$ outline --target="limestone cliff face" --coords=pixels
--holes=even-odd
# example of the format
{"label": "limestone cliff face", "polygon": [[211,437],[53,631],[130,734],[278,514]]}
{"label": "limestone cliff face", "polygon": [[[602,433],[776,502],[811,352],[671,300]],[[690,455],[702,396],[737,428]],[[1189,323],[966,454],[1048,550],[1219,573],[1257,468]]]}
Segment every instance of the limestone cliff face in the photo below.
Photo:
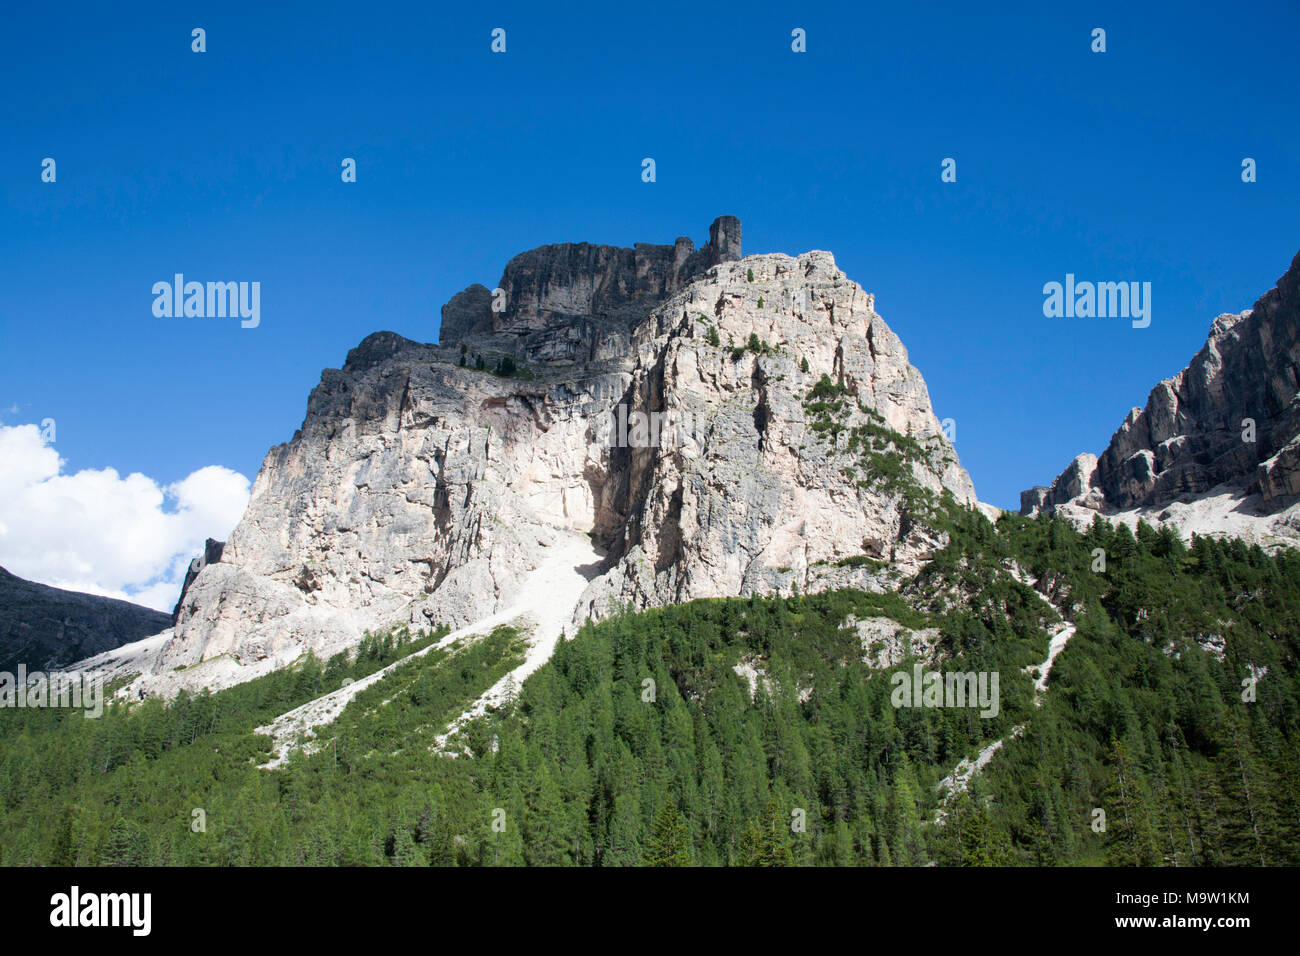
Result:
{"label": "limestone cliff face", "polygon": [[[814,252],[797,257],[767,254],[720,265],[658,308],[643,328],[625,404],[674,424],[656,447],[616,447],[609,452],[597,529],[619,560],[586,596],[588,614],[622,602],[642,607],[708,596],[854,585],[878,589],[917,566],[943,539],[908,509],[919,495],[949,491],[961,502],[974,504],[974,489],[931,410],[927,388],[899,340],[874,310],[872,297],[838,270],[830,253]],[[825,376],[831,387],[814,396]]]}
{"label": "limestone cliff face", "polygon": [[[387,331],[368,336],[312,393],[302,429],[266,455],[246,512],[216,561],[202,568],[183,596],[174,632],[141,686],[154,691],[240,681],[312,651],[323,657],[356,644],[363,630],[398,623],[464,625],[511,607],[527,578],[585,535],[598,554],[582,570],[589,581],[575,618],[702,597],[839,586],[888,587],[944,541],[931,519],[941,495],[973,504],[975,491],[933,414],[924,382],[867,294],[839,271],[829,253],[740,257],[740,222],[723,216],[699,252],[688,241],[623,250],[591,245],[550,246],[514,257],[501,281],[508,307],[493,313],[491,293],[470,288],[447,304],[441,346],[419,344]],[[514,357],[519,370],[508,378],[489,371],[502,354]],[[652,437],[637,429],[653,412],[660,428]]]}
{"label": "limestone cliff face", "polygon": [[589,418],[616,401],[622,386],[618,375],[524,383],[457,366],[458,352],[415,343],[391,333],[376,333],[351,352],[342,370],[326,370],[311,397],[303,427],[290,442],[270,450],[254,484],[248,509],[226,544],[220,562],[206,566],[184,596],[175,634],[161,661],[168,669],[228,655],[242,665],[272,658],[283,664],[308,650],[327,655],[355,644],[363,630],[397,622],[465,624],[501,608],[521,584],[521,576],[542,562],[557,533],[585,531],[593,526],[594,496],[587,470]]}
{"label": "limestone cliff face", "polygon": [[1099,458],[1081,454],[1049,488],[1035,488],[1022,494],[1022,514],[1070,505],[1100,511],[1142,510],[1156,513],[1174,503],[1189,504],[1221,487],[1231,488],[1236,499],[1259,498],[1250,507],[1265,513],[1287,510],[1300,490],[1300,258],[1298,254],[1275,288],[1261,297],[1250,311],[1215,318],[1206,343],[1182,372],[1159,383],[1151,392],[1145,408],[1133,408]]}

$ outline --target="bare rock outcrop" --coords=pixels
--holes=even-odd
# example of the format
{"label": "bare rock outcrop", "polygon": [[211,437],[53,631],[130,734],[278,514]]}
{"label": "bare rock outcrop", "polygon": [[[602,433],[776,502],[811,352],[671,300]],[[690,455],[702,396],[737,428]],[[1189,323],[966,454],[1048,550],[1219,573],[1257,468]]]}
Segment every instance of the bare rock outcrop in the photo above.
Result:
{"label": "bare rock outcrop", "polygon": [[1261,534],[1292,537],[1296,497],[1300,492],[1300,253],[1273,289],[1262,296],[1248,312],[1221,315],[1212,323],[1206,343],[1183,371],[1155,385],[1144,408],[1132,408],[1100,457],[1081,456],[1047,488],[1035,488],[1022,494],[1022,513],[1055,512],[1090,519],[1084,512],[1139,516],[1158,523],[1179,511],[1204,531],[1216,531],[1215,513],[1222,512],[1218,530],[1240,532],[1240,517],[1257,518]]}
{"label": "bare rock outcrop", "polygon": [[203,553],[192,560],[186,571],[182,584],[181,592],[172,613],[172,624],[175,624],[186,594],[202,568],[209,564],[219,562],[224,549],[224,543],[211,538],[206,539]]}
{"label": "bare rock outcrop", "polygon": [[462,346],[480,352],[507,352],[524,362],[550,365],[599,362],[625,358],[633,331],[653,306],[721,262],[738,260],[741,255],[741,226],[735,216],[723,216],[712,222],[709,241],[698,251],[689,237],[679,237],[672,246],[641,243],[629,248],[583,243],[568,243],[544,246],[515,256],[506,266],[496,294],[477,284],[456,295],[442,311],[441,346]]}
{"label": "bare rock outcrop", "polygon": [[661,306],[644,329],[627,399],[628,407],[672,424],[655,447],[613,447],[601,496],[597,531],[607,536],[616,565],[589,589],[584,610],[595,615],[621,604],[658,605],[717,595],[821,590],[851,585],[878,589],[914,569],[945,541],[920,515],[919,499],[950,493],[959,503],[974,504],[975,492],[930,407],[928,391],[898,338],[873,309],[873,298],[843,274],[826,251],[798,256],[761,255],[721,265]]}

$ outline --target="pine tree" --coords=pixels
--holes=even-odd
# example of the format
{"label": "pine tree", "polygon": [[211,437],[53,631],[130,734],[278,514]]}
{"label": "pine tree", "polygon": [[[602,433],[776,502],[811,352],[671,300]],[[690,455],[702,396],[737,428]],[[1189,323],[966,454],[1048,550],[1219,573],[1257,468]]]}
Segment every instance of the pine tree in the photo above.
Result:
{"label": "pine tree", "polygon": [[1275,823],[1275,810],[1271,794],[1272,790],[1265,765],[1260,760],[1242,719],[1235,714],[1230,714],[1226,722],[1223,749],[1219,763],[1223,790],[1228,798],[1221,806],[1224,832],[1224,851],[1231,865],[1269,865],[1267,846],[1271,845]]}
{"label": "pine tree", "polygon": [[526,856],[529,866],[556,866],[571,865],[573,861],[572,852],[574,837],[569,825],[570,821],[560,790],[547,768],[543,766],[538,772],[539,784],[535,798],[530,803],[525,818],[526,842]]}
{"label": "pine tree", "polygon": [[904,866],[918,866],[928,862],[915,795],[916,784],[910,763],[905,756],[900,759],[898,768],[894,772],[890,793],[889,811],[892,828],[890,847],[894,864]]}
{"label": "pine tree", "polygon": [[615,797],[609,818],[607,842],[601,857],[601,866],[635,866],[642,862],[643,852],[640,839],[641,829],[641,811],[639,798],[633,793],[624,793]]}
{"label": "pine tree", "polygon": [[831,840],[829,842],[830,864],[837,866],[853,866],[858,865],[858,861],[851,832],[846,821],[842,819],[836,822]]}
{"label": "pine tree", "polygon": [[146,864],[148,854],[147,837],[137,825],[119,816],[111,827],[100,850],[98,865],[105,866],[139,866]]}
{"label": "pine tree", "polygon": [[746,826],[740,849],[741,865],[755,867],[795,866],[795,860],[792,848],[789,825],[775,799],[768,801],[766,809],[760,816],[752,818]]}
{"label": "pine tree", "polygon": [[1158,860],[1148,800],[1138,766],[1122,741],[1113,737],[1107,758],[1112,770],[1111,782],[1103,794],[1102,807],[1106,811],[1107,829],[1107,863],[1119,866],[1143,866],[1155,864]]}
{"label": "pine tree", "polygon": [[418,844],[414,840],[411,830],[407,826],[399,825],[395,830],[392,842],[392,848],[391,861],[394,866],[409,867],[418,867],[427,865],[427,860]]}
{"label": "pine tree", "polygon": [[486,823],[484,850],[486,864],[493,866],[521,866],[525,864],[524,846],[521,824],[524,818],[524,801],[517,788],[512,785],[506,789],[507,796],[503,806],[492,808]]}
{"label": "pine tree", "polygon": [[665,801],[657,817],[653,834],[645,852],[644,862],[646,866],[665,867],[680,867],[693,865],[690,833],[679,812],[675,803],[670,799]]}
{"label": "pine tree", "polygon": [[997,839],[997,834],[985,808],[981,806],[975,806],[970,811],[961,830],[961,839],[963,855],[962,862],[963,866],[983,867],[1004,865],[1008,862],[1002,840]]}
{"label": "pine tree", "polygon": [[72,805],[67,804],[61,815],[50,859],[51,864],[57,866],[75,866],[77,862],[76,812]]}

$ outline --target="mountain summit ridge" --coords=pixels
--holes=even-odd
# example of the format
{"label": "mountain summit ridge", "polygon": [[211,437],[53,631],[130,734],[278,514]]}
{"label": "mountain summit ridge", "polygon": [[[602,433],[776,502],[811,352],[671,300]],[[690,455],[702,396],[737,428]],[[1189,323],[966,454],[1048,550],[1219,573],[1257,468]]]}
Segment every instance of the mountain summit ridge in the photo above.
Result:
{"label": "mountain summit ridge", "polygon": [[697,250],[689,237],[678,237],[672,245],[638,243],[628,248],[584,242],[551,244],[518,254],[507,263],[496,291],[475,283],[456,295],[442,308],[439,345],[507,351],[522,361],[549,364],[568,364],[606,360],[625,356],[632,330],[651,307],[721,263],[741,259],[741,222],[734,216],[720,216],[710,225],[708,242]]}

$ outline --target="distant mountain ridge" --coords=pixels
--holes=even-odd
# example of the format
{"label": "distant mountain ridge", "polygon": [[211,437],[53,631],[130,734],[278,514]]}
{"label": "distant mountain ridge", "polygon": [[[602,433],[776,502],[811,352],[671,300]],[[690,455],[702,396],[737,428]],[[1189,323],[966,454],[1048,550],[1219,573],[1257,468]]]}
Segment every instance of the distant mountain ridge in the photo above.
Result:
{"label": "distant mountain ridge", "polygon": [[1300,494],[1300,257],[1297,253],[1285,275],[1246,312],[1221,315],[1213,321],[1206,343],[1184,370],[1154,386],[1145,407],[1131,410],[1100,457],[1082,453],[1048,487],[1040,486],[1021,493],[1021,514],[1057,513],[1085,523],[1096,513],[1160,523],[1181,523],[1185,531],[1239,534],[1265,544],[1300,541],[1297,501]]}
{"label": "distant mountain ridge", "polygon": [[0,567],[0,671],[15,672],[18,665],[23,664],[30,671],[48,671],[159,633],[172,625],[170,615],[121,600],[50,587],[20,578]]}

